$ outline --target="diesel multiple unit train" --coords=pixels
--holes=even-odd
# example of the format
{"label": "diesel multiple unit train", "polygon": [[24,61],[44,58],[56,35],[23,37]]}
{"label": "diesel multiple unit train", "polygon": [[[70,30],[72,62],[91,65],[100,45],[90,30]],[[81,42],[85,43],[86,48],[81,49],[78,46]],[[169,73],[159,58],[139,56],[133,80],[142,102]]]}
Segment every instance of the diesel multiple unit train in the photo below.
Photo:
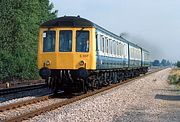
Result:
{"label": "diesel multiple unit train", "polygon": [[66,92],[87,92],[88,89],[97,89],[110,84],[120,82],[129,78],[137,76],[141,74],[145,74],[148,70],[150,63],[150,56],[149,52],[142,48],[128,41],[124,38],[116,35],[94,23],[86,19],[79,17],[68,16],[64,16],[44,23],[40,26],[39,38],[38,55],[38,66],[40,75],[54,92],[57,92],[58,90],[62,90]]}

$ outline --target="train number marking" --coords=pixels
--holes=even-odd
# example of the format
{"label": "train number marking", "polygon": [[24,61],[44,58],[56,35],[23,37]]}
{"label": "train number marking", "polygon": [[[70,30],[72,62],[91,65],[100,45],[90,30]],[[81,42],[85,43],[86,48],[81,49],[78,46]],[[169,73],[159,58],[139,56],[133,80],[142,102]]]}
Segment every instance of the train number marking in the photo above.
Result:
{"label": "train number marking", "polygon": [[86,54],[82,54],[81,53],[80,58],[86,58],[90,55]]}

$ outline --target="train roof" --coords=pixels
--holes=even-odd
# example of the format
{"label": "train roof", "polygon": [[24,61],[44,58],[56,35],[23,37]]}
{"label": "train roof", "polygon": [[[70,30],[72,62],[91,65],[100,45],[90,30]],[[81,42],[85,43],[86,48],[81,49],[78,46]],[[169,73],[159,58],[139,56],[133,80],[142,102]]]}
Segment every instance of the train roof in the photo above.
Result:
{"label": "train roof", "polygon": [[82,18],[78,16],[79,17],[69,16],[63,16],[65,17],[60,17],[53,20],[48,21],[42,24],[41,23],[41,27],[45,27],[49,28],[54,27],[94,27],[94,23],[86,19]]}
{"label": "train roof", "polygon": [[[81,16],[74,17],[76,16],[63,16],[65,17],[60,17],[46,22],[40,25],[40,27],[45,28],[61,27],[81,27],[79,28],[93,27],[97,29],[98,30],[102,31],[102,32],[111,36],[114,38],[118,39],[124,42],[128,43],[133,46],[138,48],[142,48],[141,47],[131,42],[130,42],[126,39],[111,32],[92,22],[86,19],[79,17]],[[148,52],[147,50],[143,49],[141,50],[143,50],[147,52]]]}
{"label": "train roof", "polygon": [[149,53],[149,51],[145,50],[147,49],[142,48],[142,51]]}

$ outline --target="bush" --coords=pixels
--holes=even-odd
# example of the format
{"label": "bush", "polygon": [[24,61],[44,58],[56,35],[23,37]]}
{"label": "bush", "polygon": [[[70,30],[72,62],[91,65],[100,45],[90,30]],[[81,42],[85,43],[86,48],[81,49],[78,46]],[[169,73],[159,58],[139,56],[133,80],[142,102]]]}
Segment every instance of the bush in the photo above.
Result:
{"label": "bush", "polygon": [[179,69],[180,67],[180,61],[177,61],[176,65]]}
{"label": "bush", "polygon": [[180,83],[180,76],[177,76],[175,73],[174,75],[170,75],[168,78],[168,79],[170,82],[170,84],[176,84]]}
{"label": "bush", "polygon": [[38,72],[36,64],[37,62],[37,51],[38,37],[39,25],[44,21],[45,21],[56,18],[56,13],[58,12],[52,12],[52,8],[53,8],[52,4],[49,4],[49,0],[1,0],[0,9],[0,64],[0,81],[4,80],[21,79],[34,79],[38,78]]}

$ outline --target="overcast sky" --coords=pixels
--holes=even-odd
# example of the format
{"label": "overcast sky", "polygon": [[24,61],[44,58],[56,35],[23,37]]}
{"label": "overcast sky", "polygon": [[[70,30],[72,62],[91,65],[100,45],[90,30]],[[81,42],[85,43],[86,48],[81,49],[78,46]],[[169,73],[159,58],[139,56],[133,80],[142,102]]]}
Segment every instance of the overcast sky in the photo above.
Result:
{"label": "overcast sky", "polygon": [[152,59],[160,59],[164,58],[173,61],[180,60],[180,0],[50,0],[54,5],[54,9],[58,10],[58,17],[66,15],[76,16],[79,15],[84,18],[88,19],[110,31],[118,35],[121,33],[126,32],[127,34],[126,39],[127,37],[130,41],[142,46],[151,52]]}

